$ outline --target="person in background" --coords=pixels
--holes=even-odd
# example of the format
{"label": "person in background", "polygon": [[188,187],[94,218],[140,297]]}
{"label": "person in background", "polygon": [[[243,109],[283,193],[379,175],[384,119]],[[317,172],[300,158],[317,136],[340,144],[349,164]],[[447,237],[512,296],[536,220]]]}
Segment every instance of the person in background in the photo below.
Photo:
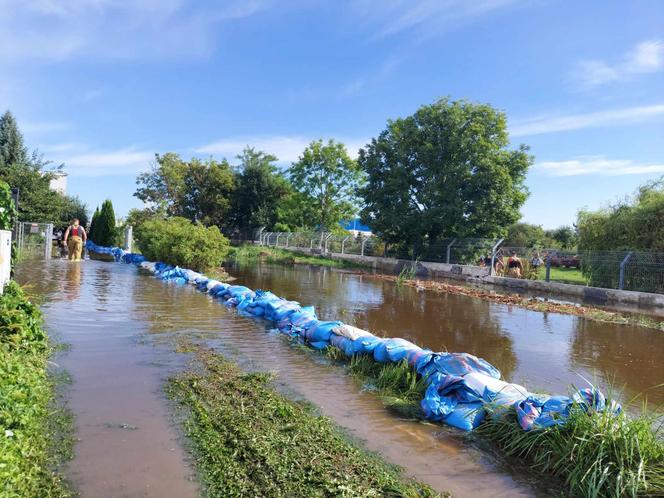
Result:
{"label": "person in background", "polygon": [[523,265],[520,259],[517,255],[516,251],[512,251],[511,255],[508,259],[507,263],[508,273],[507,277],[517,278],[521,278],[523,270]]}
{"label": "person in background", "polygon": [[539,252],[535,252],[535,253],[530,262],[531,266],[531,267],[535,269],[535,271],[539,270],[539,267],[543,265],[544,261],[540,256]]}
{"label": "person in background", "polygon": [[502,254],[498,254],[495,259],[494,264],[494,270],[495,274],[499,276],[503,276],[504,270],[505,268],[503,256]]}
{"label": "person in background", "polygon": [[64,243],[67,245],[69,253],[69,260],[76,261],[80,261],[83,245],[87,239],[87,235],[85,229],[79,225],[79,220],[75,218],[65,232],[64,237]]}

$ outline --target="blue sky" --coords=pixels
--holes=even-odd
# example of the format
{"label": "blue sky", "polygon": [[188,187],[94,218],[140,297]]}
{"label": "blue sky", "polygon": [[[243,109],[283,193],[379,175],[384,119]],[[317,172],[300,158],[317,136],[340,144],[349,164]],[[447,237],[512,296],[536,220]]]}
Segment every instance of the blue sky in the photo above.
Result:
{"label": "blue sky", "polygon": [[0,0],[0,108],[14,111],[29,145],[56,162],[64,162],[69,175],[69,193],[79,195],[92,209],[105,198],[112,198],[119,215],[140,204],[133,196],[135,174],[149,168],[155,152],[175,151],[185,156],[234,157],[246,143],[276,154],[285,166],[295,159],[309,140],[321,137],[343,140],[353,153],[384,128],[387,119],[405,116],[442,95],[490,103],[507,113],[513,146],[528,143],[537,160],[526,181],[532,193],[522,210],[525,221],[549,227],[572,223],[579,208],[597,209],[634,192],[637,186],[664,173],[664,2],[657,0],[606,1],[520,0],[240,0],[216,1],[170,0]]}

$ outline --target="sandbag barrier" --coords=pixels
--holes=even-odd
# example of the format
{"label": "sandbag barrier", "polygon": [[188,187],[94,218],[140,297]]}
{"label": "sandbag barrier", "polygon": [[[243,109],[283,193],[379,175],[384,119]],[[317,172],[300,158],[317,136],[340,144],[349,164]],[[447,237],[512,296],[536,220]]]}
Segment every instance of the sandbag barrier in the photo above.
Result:
{"label": "sandbag barrier", "polygon": [[320,350],[333,346],[339,348],[346,356],[369,355],[378,363],[397,363],[405,360],[418,374],[426,379],[427,387],[421,407],[426,418],[469,431],[479,426],[487,415],[500,416],[508,410],[514,410],[521,427],[526,431],[564,424],[574,406],[589,412],[609,410],[615,413],[621,412],[621,406],[615,402],[607,403],[605,396],[595,387],[577,390],[572,396],[554,396],[530,393],[522,386],[502,381],[500,371],[486,361],[468,353],[433,352],[400,338],[382,338],[339,321],[325,321],[318,318],[314,308],[281,298],[268,291],[250,289],[241,285],[233,285],[209,278],[200,273],[159,262],[148,262],[142,255],[126,252],[119,248],[100,247],[88,240],[86,246],[90,251],[113,255],[116,261],[135,265],[151,272],[158,278],[180,285],[193,284],[197,289],[223,301],[226,306],[236,308],[241,314],[271,321],[283,333],[300,340],[311,347]]}

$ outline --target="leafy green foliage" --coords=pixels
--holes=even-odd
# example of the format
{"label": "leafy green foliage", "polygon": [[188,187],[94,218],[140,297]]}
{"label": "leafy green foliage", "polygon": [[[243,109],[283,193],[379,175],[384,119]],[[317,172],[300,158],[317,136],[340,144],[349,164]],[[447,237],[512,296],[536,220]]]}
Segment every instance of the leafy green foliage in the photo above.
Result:
{"label": "leafy green foliage", "polygon": [[13,200],[11,196],[11,191],[8,184],[0,180],[0,230],[11,230],[16,213]]}
{"label": "leafy green foliage", "polygon": [[338,224],[342,219],[350,219],[354,216],[358,202],[358,188],[363,184],[363,175],[356,162],[349,156],[345,146],[330,139],[325,145],[321,139],[312,142],[306,147],[298,161],[292,165],[289,171],[290,178],[296,190],[313,200],[313,218],[310,223],[321,229],[328,230]]}
{"label": "leafy green foliage", "polygon": [[425,485],[402,477],[398,469],[381,461],[378,457],[364,451],[351,441],[327,418],[318,416],[309,405],[291,401],[270,386],[270,375],[261,373],[245,373],[213,352],[200,350],[198,356],[205,368],[204,372],[185,372],[169,382],[169,393],[187,408],[190,414],[186,429],[193,442],[209,496],[269,496],[282,497],[339,496],[364,496],[407,497],[436,496],[435,492]]}
{"label": "leafy green foliage", "polygon": [[55,437],[52,431],[54,388],[47,372],[47,360],[51,351],[42,324],[40,310],[28,301],[17,284],[11,281],[0,298],[0,480],[2,486],[0,493],[3,497],[62,497],[70,495],[61,476],[52,470],[58,464],[53,445]]}
{"label": "leafy green foliage", "polygon": [[579,211],[577,225],[579,239],[578,244],[580,250],[648,250],[664,252],[664,184],[664,176],[660,179],[646,184],[640,187],[633,199],[623,202],[609,208],[593,212],[589,211]]}
{"label": "leafy green foliage", "polygon": [[107,199],[102,204],[101,208],[98,213],[96,220],[93,220],[93,225],[94,229],[88,235],[93,242],[98,245],[111,247],[116,245],[118,241],[118,230],[116,224],[116,219],[113,206],[111,201]]}
{"label": "leafy green foliage", "polygon": [[95,233],[96,229],[99,219],[100,212],[99,211],[99,207],[97,207],[92,217],[90,227],[88,233],[88,238],[93,241],[95,241]]}
{"label": "leafy green foliage", "polygon": [[238,157],[240,164],[235,179],[236,186],[233,197],[234,224],[243,234],[250,235],[256,228],[265,227],[269,230],[273,228],[279,217],[278,208],[284,199],[292,190],[289,183],[278,171],[273,163],[278,159],[274,156],[248,147]]}
{"label": "leafy green foliage", "polygon": [[142,253],[148,260],[159,261],[200,271],[206,270],[220,266],[230,250],[229,241],[224,237],[216,226],[206,227],[200,224],[195,224],[185,218],[175,217],[167,219],[154,219],[146,221],[137,228],[135,235],[137,243]]}
{"label": "leafy green foliage", "polygon": [[554,240],[559,248],[566,250],[571,250],[575,248],[577,244],[577,235],[573,227],[567,226],[561,226],[557,228],[552,230],[548,230],[545,232],[546,236]]}
{"label": "leafy green foliage", "polygon": [[505,115],[488,105],[449,100],[445,98],[417,110],[413,116],[388,122],[386,129],[360,152],[358,162],[368,177],[368,183],[362,190],[365,206],[362,212],[362,220],[387,243],[416,247],[416,256],[424,253],[426,247],[445,237],[493,237],[504,234],[507,227],[519,219],[519,209],[526,199],[525,175],[533,160],[524,144],[518,150],[510,150]]}
{"label": "leafy green foliage", "polygon": [[228,225],[234,188],[234,179],[232,169],[226,160],[218,162],[211,159],[204,161],[193,159],[187,162],[174,153],[167,153],[163,155],[156,155],[156,165],[152,171],[139,175],[136,182],[138,187],[134,195],[147,204],[151,212],[174,216],[183,217],[195,222],[223,227]]}

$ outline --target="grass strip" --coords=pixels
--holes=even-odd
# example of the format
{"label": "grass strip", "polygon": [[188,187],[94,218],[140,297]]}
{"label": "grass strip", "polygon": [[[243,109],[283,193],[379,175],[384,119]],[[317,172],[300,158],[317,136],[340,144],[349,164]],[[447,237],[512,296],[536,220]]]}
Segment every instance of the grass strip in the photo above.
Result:
{"label": "grass strip", "polygon": [[210,350],[195,346],[196,355],[203,369],[199,371],[186,371],[170,379],[167,388],[168,393],[190,413],[185,424],[186,433],[191,439],[199,470],[206,486],[207,494],[212,497],[247,496],[303,497],[320,496],[354,496],[423,497],[439,495],[425,485],[403,477],[398,468],[388,464],[357,446],[328,418],[318,415],[310,405],[290,400],[271,386],[271,374],[244,372],[237,366]]}
{"label": "grass strip", "polygon": [[371,355],[355,355],[349,359],[341,349],[330,345],[324,350],[324,354],[333,362],[347,365],[348,373],[365,383],[369,383],[377,392],[386,408],[402,417],[423,420],[424,416],[420,403],[424,396],[427,387],[426,380],[417,374],[405,359],[397,363],[380,363],[375,361]]}
{"label": "grass strip", "polygon": [[11,281],[0,298],[0,494],[3,498],[16,497],[37,497],[42,498],[71,496],[70,489],[58,469],[63,461],[71,457],[72,440],[70,435],[72,423],[69,414],[56,406],[56,380],[48,375],[47,363],[52,350],[43,327],[40,310],[28,300],[19,286]]}
{"label": "grass strip", "polygon": [[321,256],[307,255],[286,249],[263,246],[249,245],[240,245],[232,248],[229,258],[233,261],[240,262],[260,260],[275,264],[291,264],[313,265],[331,267],[354,269],[363,268],[369,268],[365,265],[362,265],[351,261],[341,260],[337,260]]}
{"label": "grass strip", "polygon": [[661,431],[661,422],[655,414],[648,414],[632,417],[623,412],[617,415],[606,412],[595,412],[590,414],[579,407],[573,409],[565,425],[526,432],[521,429],[513,413],[489,418],[477,429],[479,435],[495,443],[506,455],[528,463],[535,472],[551,474],[563,479],[571,495],[586,497],[611,497],[664,496],[664,444]]}

